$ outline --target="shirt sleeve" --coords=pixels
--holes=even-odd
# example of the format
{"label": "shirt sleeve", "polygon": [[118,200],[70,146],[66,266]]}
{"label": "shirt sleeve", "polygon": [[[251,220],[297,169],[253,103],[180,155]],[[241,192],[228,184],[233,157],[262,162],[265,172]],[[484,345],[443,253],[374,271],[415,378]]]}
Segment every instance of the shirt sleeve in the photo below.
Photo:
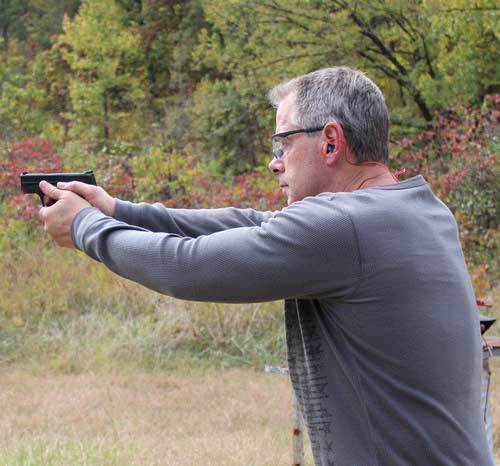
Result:
{"label": "shirt sleeve", "polygon": [[233,228],[194,238],[171,233],[154,232],[113,219],[94,208],[86,208],[79,212],[72,223],[72,238],[76,246],[118,274],[159,292],[179,298],[197,301],[228,302],[257,302],[296,297],[301,298],[342,297],[353,290],[360,276],[361,264],[352,221],[333,202],[312,197],[295,203],[258,225]]}
{"label": "shirt sleeve", "polygon": [[263,212],[250,209],[227,208],[211,209],[181,209],[167,208],[159,203],[150,204],[146,203],[133,203],[116,199],[116,209],[113,218],[131,225],[138,226],[153,232],[165,232],[195,238],[201,235],[206,235],[233,228],[256,226],[274,216],[278,212],[268,211]]}

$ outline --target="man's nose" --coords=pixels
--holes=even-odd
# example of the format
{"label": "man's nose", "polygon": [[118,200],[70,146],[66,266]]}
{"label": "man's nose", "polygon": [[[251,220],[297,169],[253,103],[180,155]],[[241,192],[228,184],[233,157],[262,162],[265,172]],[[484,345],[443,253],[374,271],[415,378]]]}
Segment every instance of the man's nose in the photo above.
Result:
{"label": "man's nose", "polygon": [[271,171],[275,174],[278,174],[284,172],[284,166],[283,161],[274,157],[271,161],[268,166]]}

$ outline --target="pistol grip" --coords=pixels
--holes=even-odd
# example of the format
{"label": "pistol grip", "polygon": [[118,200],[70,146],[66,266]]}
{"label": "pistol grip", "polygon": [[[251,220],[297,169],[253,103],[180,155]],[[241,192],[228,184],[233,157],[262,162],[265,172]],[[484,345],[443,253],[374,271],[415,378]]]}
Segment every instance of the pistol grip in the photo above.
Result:
{"label": "pistol grip", "polygon": [[[51,204],[45,203],[45,199],[46,197],[43,193],[39,192],[41,193],[37,193],[40,199],[42,206],[44,206],[45,207],[50,205]],[[48,197],[47,199],[49,199]]]}

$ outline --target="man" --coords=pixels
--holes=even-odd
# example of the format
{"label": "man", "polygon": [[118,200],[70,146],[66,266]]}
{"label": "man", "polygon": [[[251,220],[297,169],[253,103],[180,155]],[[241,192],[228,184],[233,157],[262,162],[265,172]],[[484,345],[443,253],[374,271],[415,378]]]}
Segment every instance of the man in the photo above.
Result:
{"label": "man", "polygon": [[101,189],[74,182],[58,189],[43,182],[41,188],[57,203],[40,211],[45,227],[59,245],[81,249],[117,273],[160,292],[185,299],[225,302],[251,302],[284,299],[288,357],[292,383],[304,413],[316,466],[492,466],[480,410],[481,343],[473,290],[469,279],[452,214],[434,195],[421,175],[398,183],[388,169],[388,114],[381,91],[361,72],[340,67],[320,70],[292,80],[272,90],[270,96],[277,109],[271,168],[288,198],[288,207],[275,213],[233,208],[200,210],[166,209],[162,205],[134,204],[111,198]]}

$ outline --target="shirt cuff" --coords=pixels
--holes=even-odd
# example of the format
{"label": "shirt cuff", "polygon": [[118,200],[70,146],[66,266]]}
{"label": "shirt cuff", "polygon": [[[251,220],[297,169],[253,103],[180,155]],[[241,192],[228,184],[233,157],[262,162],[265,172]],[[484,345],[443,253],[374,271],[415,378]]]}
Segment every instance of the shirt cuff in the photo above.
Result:
{"label": "shirt cuff", "polygon": [[108,217],[98,209],[94,207],[86,207],[78,212],[73,219],[70,230],[71,239],[77,248],[85,252],[83,246],[83,239],[85,231],[88,226],[96,221],[101,218],[105,218]]}

